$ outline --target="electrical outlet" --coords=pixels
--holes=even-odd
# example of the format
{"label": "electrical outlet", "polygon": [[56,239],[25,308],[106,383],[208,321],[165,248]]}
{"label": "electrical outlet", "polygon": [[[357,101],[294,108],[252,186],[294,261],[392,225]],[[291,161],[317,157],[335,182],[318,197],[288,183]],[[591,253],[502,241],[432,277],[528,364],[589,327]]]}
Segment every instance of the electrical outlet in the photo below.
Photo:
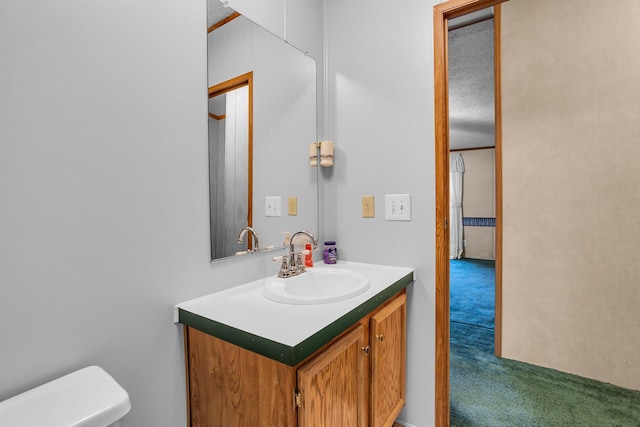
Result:
{"label": "electrical outlet", "polygon": [[411,221],[410,194],[385,194],[385,220],[392,221]]}
{"label": "electrical outlet", "polygon": [[297,197],[288,197],[288,215],[292,216],[296,216],[297,214]]}
{"label": "electrical outlet", "polygon": [[372,218],[375,216],[374,203],[374,196],[362,196],[362,217],[365,218]]}
{"label": "electrical outlet", "polygon": [[281,217],[281,196],[265,196],[265,216],[270,217]]}

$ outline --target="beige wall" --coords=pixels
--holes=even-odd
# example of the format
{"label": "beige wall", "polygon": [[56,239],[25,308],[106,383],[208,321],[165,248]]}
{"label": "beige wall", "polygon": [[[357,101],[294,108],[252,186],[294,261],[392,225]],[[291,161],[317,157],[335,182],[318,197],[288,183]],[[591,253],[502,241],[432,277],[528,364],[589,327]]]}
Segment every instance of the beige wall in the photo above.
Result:
{"label": "beige wall", "polygon": [[[495,218],[495,148],[477,150],[469,150],[461,152],[465,166],[463,182],[463,217]],[[464,238],[466,245],[463,255],[466,258],[486,259],[491,260],[495,259],[495,228],[483,226],[464,226]]]}
{"label": "beige wall", "polygon": [[503,181],[504,195],[503,356],[561,370],[635,389],[640,389],[640,253],[636,247],[640,224],[637,213],[640,208],[640,84],[640,39],[637,28],[640,17],[640,3],[635,0],[616,1],[614,9],[594,0],[513,0],[503,5]]}

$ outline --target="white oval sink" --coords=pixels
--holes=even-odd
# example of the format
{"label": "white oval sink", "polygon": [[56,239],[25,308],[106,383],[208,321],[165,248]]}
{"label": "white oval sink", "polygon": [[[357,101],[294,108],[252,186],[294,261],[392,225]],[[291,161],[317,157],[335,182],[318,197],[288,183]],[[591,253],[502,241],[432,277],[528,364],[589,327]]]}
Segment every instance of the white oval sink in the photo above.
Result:
{"label": "white oval sink", "polygon": [[308,269],[300,275],[288,278],[280,278],[275,276],[267,279],[264,290],[265,297],[276,302],[291,304],[320,304],[334,302],[348,299],[364,293],[370,286],[370,282],[366,277],[359,273],[343,269],[333,268],[314,267]]}

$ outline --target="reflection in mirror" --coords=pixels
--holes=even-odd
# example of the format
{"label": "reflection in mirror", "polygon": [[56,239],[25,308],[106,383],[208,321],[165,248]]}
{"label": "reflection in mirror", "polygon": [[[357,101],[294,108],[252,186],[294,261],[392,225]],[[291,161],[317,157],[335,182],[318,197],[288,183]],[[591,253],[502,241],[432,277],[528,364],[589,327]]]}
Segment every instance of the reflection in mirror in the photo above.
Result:
{"label": "reflection in mirror", "polygon": [[[209,162],[211,166],[210,179],[210,226],[213,234],[222,238],[211,239],[211,251],[213,259],[231,256],[243,249],[241,244],[233,238],[235,231],[252,224],[252,75],[250,73],[209,88]],[[251,247],[251,237],[246,243]]]}
{"label": "reflection in mirror", "polygon": [[[251,236],[242,244],[237,244],[238,234],[247,225],[255,230],[259,238],[261,250],[282,247],[284,231],[308,230],[317,235],[318,227],[317,183],[318,171],[308,165],[308,144],[316,140],[316,65],[314,60],[258,25],[215,0],[208,0],[208,54],[210,179],[211,245],[212,260],[226,259],[253,247]],[[281,216],[265,216],[265,197],[275,197],[281,199]],[[297,197],[297,212],[288,213],[287,202],[289,197]],[[235,90],[242,86],[248,93],[240,100]],[[237,84],[244,79],[247,84]]]}

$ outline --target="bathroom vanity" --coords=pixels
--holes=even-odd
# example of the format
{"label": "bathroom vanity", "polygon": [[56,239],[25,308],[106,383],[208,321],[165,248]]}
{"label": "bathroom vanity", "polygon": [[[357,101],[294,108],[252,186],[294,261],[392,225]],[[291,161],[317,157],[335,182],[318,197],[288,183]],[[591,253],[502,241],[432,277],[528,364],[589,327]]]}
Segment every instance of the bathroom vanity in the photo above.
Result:
{"label": "bathroom vanity", "polygon": [[184,325],[188,410],[190,426],[347,426],[391,426],[404,405],[405,396],[406,348],[406,287],[415,279],[412,269],[346,262],[339,262],[335,271],[342,269],[365,276],[371,285],[359,295],[328,303],[285,303],[274,301],[264,295],[268,278],[185,302],[175,306],[175,321]]}

